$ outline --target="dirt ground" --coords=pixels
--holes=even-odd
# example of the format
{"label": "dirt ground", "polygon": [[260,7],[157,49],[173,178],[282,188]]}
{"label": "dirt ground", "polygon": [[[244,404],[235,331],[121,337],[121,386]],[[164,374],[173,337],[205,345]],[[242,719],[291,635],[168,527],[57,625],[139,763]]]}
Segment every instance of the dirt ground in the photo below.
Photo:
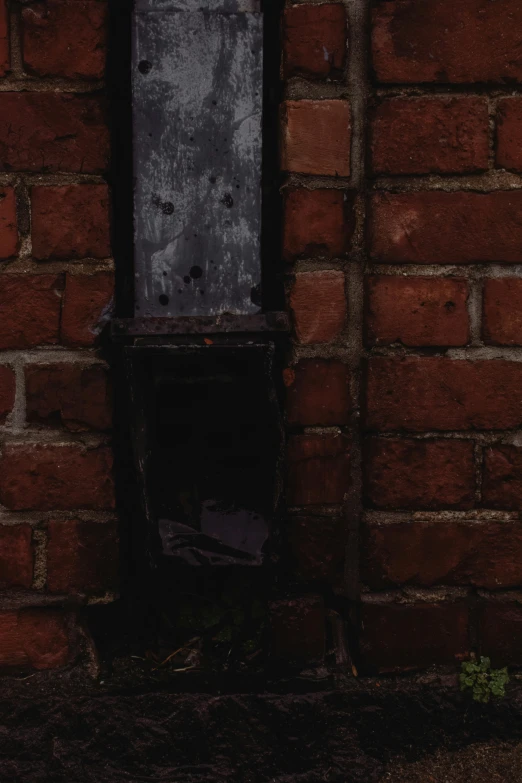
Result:
{"label": "dirt ground", "polygon": [[457,751],[439,751],[419,761],[408,764],[403,762],[392,763],[384,773],[380,780],[387,783],[455,783],[504,783],[514,781],[522,781],[522,745],[518,743],[493,742],[488,744],[480,743],[472,744]]}
{"label": "dirt ground", "polygon": [[187,693],[187,680],[150,681],[127,675],[97,682],[75,673],[9,678],[0,689],[0,783],[196,783],[319,783],[323,781],[339,783],[522,783],[522,686],[512,682],[504,700],[486,705],[475,704],[459,692],[454,675],[446,675],[338,682],[301,679],[277,683],[262,693],[252,693],[236,684],[208,687],[206,693]]}

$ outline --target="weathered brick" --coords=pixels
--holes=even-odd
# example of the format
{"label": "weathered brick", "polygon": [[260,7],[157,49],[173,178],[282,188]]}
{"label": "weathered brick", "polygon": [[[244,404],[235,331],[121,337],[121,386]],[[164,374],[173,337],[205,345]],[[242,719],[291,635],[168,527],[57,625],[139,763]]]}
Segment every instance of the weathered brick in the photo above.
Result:
{"label": "weathered brick", "polygon": [[103,105],[98,97],[51,92],[2,92],[0,96],[0,171],[23,171],[100,173],[107,168],[109,155],[109,133],[104,117]]}
{"label": "weathered brick", "polygon": [[497,127],[496,161],[497,165],[509,170],[522,171],[522,98],[511,98],[500,101],[498,106]]}
{"label": "weathered brick", "polygon": [[9,668],[30,667],[40,670],[62,667],[70,661],[73,655],[73,651],[67,628],[67,614],[59,610],[49,609],[25,609],[18,612],[0,612],[0,668]]}
{"label": "weathered brick", "polygon": [[344,275],[341,271],[326,270],[322,271],[297,273],[290,293],[289,302],[294,324],[297,341],[304,344],[323,343],[333,341],[344,328],[346,317],[346,304]]}
{"label": "weathered brick", "polygon": [[363,603],[361,611],[362,632],[360,638],[361,659],[364,673],[391,672],[403,669],[420,668],[438,664],[448,664],[467,657],[469,653],[468,624],[468,609],[463,603],[427,603],[411,605]]}
{"label": "weathered brick", "polygon": [[381,174],[464,173],[488,169],[489,139],[489,119],[487,101],[483,98],[475,97],[457,98],[453,97],[429,98],[394,98],[385,100],[376,107],[372,115],[371,128],[371,152],[373,173]]}
{"label": "weathered brick", "polygon": [[348,420],[351,408],[349,384],[350,376],[347,366],[338,361],[319,359],[303,359],[293,368],[288,368],[284,375],[287,392],[286,407],[289,425],[312,426],[328,426],[345,424]]}
{"label": "weathered brick", "polygon": [[325,612],[322,598],[318,596],[306,596],[298,598],[282,600],[273,602],[270,607],[271,635],[271,656],[276,659],[287,661],[303,662],[319,661],[323,659],[325,647]]}
{"label": "weathered brick", "polygon": [[0,188],[0,259],[4,260],[16,255],[18,248],[18,238],[15,194],[13,188],[7,187],[5,188]]}
{"label": "weathered brick", "polygon": [[104,258],[110,255],[109,206],[108,190],[106,185],[71,185],[59,187],[35,187],[31,189],[32,217],[31,225],[33,256],[37,259],[67,259]]}
{"label": "weathered brick", "polygon": [[515,278],[504,278],[485,281],[483,292],[483,338],[486,343],[501,345],[522,345],[522,280]]}
{"label": "weathered brick", "polygon": [[26,524],[0,526],[0,585],[2,589],[14,587],[30,588],[33,580],[33,552],[31,527]]}
{"label": "weathered brick", "polygon": [[14,666],[14,667],[28,665],[29,661],[28,656],[24,648],[24,639],[21,639],[18,624],[18,616],[17,612],[0,612],[0,668]]}
{"label": "weathered brick", "polygon": [[10,366],[0,365],[0,424],[3,424],[12,410],[15,400],[16,382],[14,372]]}
{"label": "weathered brick", "polygon": [[468,284],[464,279],[424,277],[388,276],[369,276],[366,281],[367,287],[366,310],[366,339],[369,344],[382,345],[400,342],[408,346],[456,346],[465,345],[469,339],[469,320],[466,304],[469,292]]}
{"label": "weathered brick", "polygon": [[380,193],[373,196],[371,210],[371,255],[383,263],[433,263],[450,264],[491,262],[522,263],[522,191],[499,191],[486,194],[466,192],[451,192],[432,191],[407,193]]}
{"label": "weathered brick", "polygon": [[365,481],[365,494],[367,502],[374,507],[385,509],[441,509],[448,508],[463,509],[470,508],[474,505],[475,473],[472,442],[460,440],[404,440],[369,438],[366,444],[364,461]]}
{"label": "weathered brick", "polygon": [[75,364],[26,365],[25,370],[26,396],[26,413],[28,421],[41,423],[52,426],[63,426],[72,431],[83,431],[91,429],[105,430],[111,427],[111,402],[108,384],[107,370],[101,365],[86,366]]}
{"label": "weathered brick", "polygon": [[484,505],[495,508],[520,510],[522,502],[522,450],[515,446],[507,445],[500,445],[486,448],[484,454],[484,469],[482,489],[482,501]]}
{"label": "weathered brick", "polygon": [[337,504],[342,503],[349,484],[349,448],[346,438],[341,435],[330,435],[312,434],[310,435],[295,435],[289,439],[287,455],[288,459],[288,472],[287,501],[289,505],[303,506],[310,505]]}
{"label": "weathered brick", "polygon": [[484,524],[436,521],[374,525],[367,525],[364,532],[363,557],[361,579],[363,583],[372,589],[379,590],[406,584],[424,587],[436,585],[471,585],[492,590],[519,586],[522,582],[522,525],[490,522]]}
{"label": "weathered brick", "polygon": [[482,360],[475,362],[434,357],[420,358],[409,357],[402,359],[378,357],[369,361],[367,396],[367,423],[370,428],[386,431],[405,429],[412,431],[438,430],[509,429],[522,426],[522,409],[520,405],[520,389],[522,385],[522,364],[503,360]]}
{"label": "weathered brick", "polygon": [[114,291],[114,277],[112,273],[101,272],[90,275],[66,275],[66,282],[61,327],[61,334],[64,345],[86,347],[93,345],[110,317],[112,307]]}
{"label": "weathered brick", "polygon": [[346,14],[343,4],[330,4],[316,5],[302,4],[292,6],[285,11],[284,18],[284,70],[286,76],[300,75],[323,78],[327,76],[333,77],[343,69],[346,55]]}
{"label": "weathered brick", "polygon": [[107,23],[107,4],[96,0],[46,0],[46,3],[35,3],[24,8],[22,12],[21,24],[23,63],[26,70],[35,75],[85,79],[103,78],[105,63],[106,33]]}
{"label": "weathered brick", "polygon": [[457,3],[452,0],[425,0],[421,4],[415,0],[378,0],[373,11],[373,65],[379,81],[406,83],[436,82],[443,83],[492,82],[509,83],[522,81],[522,58],[519,34],[522,24],[522,7],[518,0],[501,0],[495,3],[488,0],[469,0]]}
{"label": "weathered brick", "polygon": [[9,68],[9,44],[8,21],[8,12],[6,0],[0,0],[0,76],[4,76]]}
{"label": "weathered brick", "polygon": [[479,637],[479,651],[481,655],[490,657],[494,668],[510,665],[520,666],[522,662],[522,606],[515,601],[511,602],[491,601],[483,604],[480,612],[478,629]]}
{"label": "weathered brick", "polygon": [[350,146],[351,134],[350,107],[346,101],[336,100],[327,100],[321,101],[303,100],[301,101],[288,101],[283,105],[282,120],[282,157],[281,168],[286,171],[310,174],[346,177],[350,175]]}
{"label": "weathered brick", "polygon": [[288,261],[304,257],[319,257],[334,258],[345,255],[353,229],[352,203],[347,198],[343,191],[331,189],[309,190],[302,188],[286,192],[285,198],[284,241],[284,258]]}
{"label": "weathered brick", "polygon": [[303,581],[316,581],[334,585],[341,585],[343,581],[344,562],[347,537],[345,520],[341,517],[333,517],[302,516],[288,518],[288,541],[293,564],[294,572],[297,578]]}
{"label": "weathered brick", "polygon": [[18,444],[8,443],[3,446],[0,461],[0,502],[10,510],[36,510],[109,509],[114,507],[112,468],[112,451],[107,447],[88,448],[77,445],[31,444]]}
{"label": "weathered brick", "polygon": [[0,311],[3,315],[0,319],[0,350],[31,348],[37,345],[56,344],[59,338],[61,300],[63,281],[60,275],[2,274],[0,278]]}
{"label": "weathered brick", "polygon": [[74,520],[66,521],[57,521],[51,520],[48,525],[47,570],[47,587],[49,591],[55,593],[100,591],[112,589],[117,585],[118,567],[118,538],[114,523],[99,523]]}

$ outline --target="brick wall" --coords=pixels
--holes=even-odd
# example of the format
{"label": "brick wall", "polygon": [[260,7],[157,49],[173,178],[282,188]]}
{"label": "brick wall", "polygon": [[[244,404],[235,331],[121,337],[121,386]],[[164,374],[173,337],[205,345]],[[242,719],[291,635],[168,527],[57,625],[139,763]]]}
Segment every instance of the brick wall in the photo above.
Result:
{"label": "brick wall", "polygon": [[[284,377],[287,393],[288,450],[286,531],[288,594],[272,604],[272,654],[277,658],[317,662],[350,624],[350,652],[359,670],[370,673],[452,663],[474,651],[490,654],[495,664],[522,664],[522,539],[519,507],[522,496],[522,60],[519,49],[522,8],[517,0],[374,0],[348,0],[344,3],[289,3],[284,10],[281,126],[284,214],[283,260],[294,346]],[[108,369],[100,349],[101,332],[111,310],[113,282],[108,192],[109,137],[104,79],[108,3],[104,0],[50,0],[21,4],[0,4],[0,667],[60,667],[77,661],[85,636],[79,610],[88,603],[112,601],[117,587],[118,555],[110,439],[111,409]]]}
{"label": "brick wall", "polygon": [[[454,662],[474,651],[490,655],[496,664],[522,664],[522,531],[520,513],[522,495],[522,59],[519,44],[522,10],[519,0],[376,0],[369,2],[286,5],[284,20],[284,103],[280,120],[285,209],[284,249],[294,344],[292,360],[285,373],[288,395],[289,452],[289,539],[298,602],[313,597],[334,608],[342,597],[359,603],[360,613],[352,618],[357,629],[358,666],[367,673]],[[302,645],[317,651],[317,641],[303,625]]]}
{"label": "brick wall", "polygon": [[49,0],[21,5],[0,0],[0,668],[29,665],[41,670],[77,661],[83,633],[76,609],[92,601],[111,601],[117,586],[116,572],[118,559],[110,444],[111,400],[107,367],[97,350],[101,331],[110,313],[113,283],[109,222],[109,193],[105,178],[109,157],[109,136],[103,90],[107,28],[107,3],[100,0]]}

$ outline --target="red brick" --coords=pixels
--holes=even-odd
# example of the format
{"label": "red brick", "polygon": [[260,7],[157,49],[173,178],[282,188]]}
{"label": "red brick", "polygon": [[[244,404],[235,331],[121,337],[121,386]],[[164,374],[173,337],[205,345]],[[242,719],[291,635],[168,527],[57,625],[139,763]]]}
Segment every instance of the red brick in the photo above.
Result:
{"label": "red brick", "polygon": [[10,510],[34,510],[109,509],[114,507],[111,449],[105,447],[89,448],[76,445],[13,444],[3,445],[0,461],[0,502]]}
{"label": "red brick", "polygon": [[506,278],[502,279],[493,279],[485,281],[483,293],[483,338],[486,343],[501,345],[522,345],[522,280],[514,278]]}
{"label": "red brick", "polygon": [[522,502],[522,450],[515,446],[507,445],[499,445],[492,447],[486,448],[484,454],[484,471],[482,491],[482,500],[484,505],[495,508],[520,510]]}
{"label": "red brick", "polygon": [[62,341],[65,345],[87,347],[93,345],[110,317],[113,302],[114,288],[114,277],[112,273],[102,272],[90,275],[66,275],[66,282],[61,329]]}
{"label": "red brick", "polygon": [[64,522],[50,520],[48,528],[47,569],[47,587],[50,592],[57,593],[109,590],[117,585],[118,564],[118,540],[115,525],[110,523],[85,522],[74,520]]}
{"label": "red brick", "polygon": [[271,654],[273,658],[289,661],[302,662],[320,661],[324,657],[325,643],[325,613],[322,598],[315,596],[307,596],[301,598],[289,599],[273,602],[270,607],[271,627]]}
{"label": "red brick", "polygon": [[284,258],[288,261],[304,257],[319,257],[333,258],[345,255],[353,227],[351,208],[343,191],[330,189],[308,190],[303,188],[287,192],[285,199],[284,240]]}
{"label": "red brick", "polygon": [[18,625],[18,614],[15,612],[0,612],[0,668],[11,666],[23,666],[29,664],[28,656],[24,648],[24,639],[20,638],[20,633]]}
{"label": "red brick", "polygon": [[313,434],[309,435],[297,435],[290,437],[288,445],[288,483],[287,500],[289,505],[304,506],[308,505],[337,504],[342,503],[349,484],[349,451],[346,439],[340,435],[330,435]]}
{"label": "red brick", "polygon": [[342,4],[308,5],[304,4],[290,7],[284,13],[284,70],[286,76],[299,75],[323,78],[329,76],[334,76],[343,69],[346,55],[346,13]]}
{"label": "red brick", "polygon": [[479,82],[505,82],[522,81],[522,57],[519,32],[522,25],[522,7],[518,0],[500,0],[494,3],[489,0],[468,0],[456,3],[452,0],[398,0],[394,2],[380,0],[373,10],[373,64],[378,80],[385,82],[419,83],[423,82],[456,83]]}
{"label": "red brick", "polygon": [[36,669],[48,669],[63,666],[70,661],[72,652],[67,625],[68,616],[59,610],[49,609],[27,609],[19,611],[18,620],[19,637],[22,641],[31,666]]}
{"label": "red brick", "polygon": [[32,210],[32,244],[33,256],[37,259],[65,259],[104,258],[110,255],[109,215],[109,199],[107,185],[72,185],[60,187],[34,187],[31,192]]}
{"label": "red brick", "polygon": [[102,78],[104,74],[107,19],[107,8],[105,2],[90,1],[46,0],[46,3],[35,3],[23,9],[21,25],[23,60],[24,66],[30,73],[40,76],[56,76],[69,78],[90,79]]}
{"label": "red brick", "polygon": [[460,98],[444,97],[440,98],[394,98],[384,101],[374,109],[371,126],[371,145],[372,167],[375,174],[465,173],[488,169],[489,139],[489,119],[487,101],[478,97]]}
{"label": "red brick", "polygon": [[109,153],[109,134],[104,118],[103,104],[97,96],[78,96],[53,92],[5,92],[0,94],[0,171],[23,171],[100,173],[107,168]]}
{"label": "red brick", "polygon": [[5,188],[0,188],[0,259],[7,259],[16,255],[18,248],[18,238],[15,194],[13,188],[7,187]]}
{"label": "red brick", "polygon": [[350,175],[350,151],[351,133],[350,108],[347,102],[339,100],[327,100],[321,101],[304,100],[300,101],[288,101],[283,105],[282,122],[282,169],[286,171],[310,174],[346,177]]}
{"label": "red brick", "polygon": [[6,419],[13,407],[15,399],[16,384],[15,375],[12,369],[8,366],[0,365],[0,424],[5,423]]}
{"label": "red brick", "polygon": [[327,270],[315,272],[305,272],[296,274],[289,298],[297,341],[306,344],[330,342],[336,338],[344,328],[346,317],[346,306],[344,274],[339,271]]}
{"label": "red brick", "polygon": [[380,193],[373,197],[371,216],[371,252],[373,257],[384,263],[431,263],[452,264],[491,262],[522,263],[522,191],[501,191],[485,194],[466,192],[452,192],[431,191],[398,194]]}
{"label": "red brick", "polygon": [[522,99],[518,98],[501,100],[498,105],[497,128],[496,161],[497,165],[509,170],[522,171]]}
{"label": "red brick", "polygon": [[42,423],[51,426],[63,426],[72,431],[83,431],[91,429],[104,430],[111,428],[111,402],[108,384],[107,370],[100,365],[86,366],[75,364],[31,365],[25,367],[26,399],[26,413],[28,421]]}
{"label": "red brick", "polygon": [[448,664],[467,657],[469,653],[468,624],[468,612],[464,603],[429,603],[412,605],[363,603],[361,611],[362,628],[360,640],[361,655],[364,673],[391,672],[403,669],[422,668],[437,664]]}
{"label": "red brick", "polygon": [[379,590],[406,584],[429,588],[436,584],[462,586],[470,585],[493,590],[518,586],[522,583],[522,524],[496,523],[478,524],[437,521],[433,523],[421,522],[395,524],[369,525],[365,528],[361,581],[372,589]]}
{"label": "red brick", "polygon": [[345,520],[341,517],[308,517],[291,517],[288,522],[289,526],[288,535],[289,545],[295,574],[301,581],[317,581],[335,585],[341,585],[343,581],[344,562],[347,539]]}
{"label": "red brick", "polygon": [[448,508],[463,509],[470,508],[474,505],[475,473],[472,442],[459,440],[398,440],[371,438],[366,442],[365,459],[365,493],[368,503],[374,507],[386,509],[439,509]]}
{"label": "red brick", "polygon": [[489,429],[496,430],[516,428],[522,425],[522,408],[520,404],[520,390],[522,386],[522,363],[501,360],[484,360],[473,362],[434,357],[422,358],[407,357],[403,359],[378,357],[369,361],[367,399],[367,423],[370,428],[386,431],[403,429],[412,431]]}
{"label": "red brick", "polygon": [[33,580],[33,551],[31,526],[24,524],[10,526],[0,526],[0,585],[2,589],[14,587],[30,588]]}
{"label": "red brick", "polygon": [[17,612],[0,612],[0,668],[18,667],[30,667],[40,670],[62,667],[70,661],[72,656],[72,649],[67,628],[67,615],[58,610],[50,609],[27,609]]}
{"label": "red brick", "polygon": [[366,339],[369,344],[382,345],[400,342],[408,346],[456,346],[465,345],[469,339],[469,322],[466,304],[469,292],[467,281],[460,279],[425,277],[383,276],[371,276],[367,278],[366,319]]}
{"label": "red brick", "polygon": [[510,665],[518,666],[522,665],[522,606],[515,601],[509,602],[492,601],[484,604],[481,611],[479,621],[479,651],[481,655],[490,657],[494,668]]}
{"label": "red brick", "polygon": [[31,348],[37,345],[54,344],[58,342],[59,335],[61,300],[63,281],[61,276],[54,275],[2,274],[0,278],[0,311],[3,315],[0,319],[0,350],[5,350]]}
{"label": "red brick", "polygon": [[287,389],[286,406],[289,425],[314,426],[322,425],[324,426],[339,425],[347,423],[351,409],[349,384],[350,376],[347,366],[338,361],[319,359],[303,359],[293,368],[285,371],[285,384]]}
{"label": "red brick", "polygon": [[0,76],[4,76],[9,68],[9,43],[8,20],[8,12],[6,0],[0,0]]}

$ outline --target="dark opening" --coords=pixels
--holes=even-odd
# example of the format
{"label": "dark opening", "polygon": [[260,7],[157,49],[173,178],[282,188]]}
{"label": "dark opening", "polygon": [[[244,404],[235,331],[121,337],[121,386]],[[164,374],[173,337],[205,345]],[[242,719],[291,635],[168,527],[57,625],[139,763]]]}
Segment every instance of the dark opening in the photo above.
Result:
{"label": "dark opening", "polygon": [[[268,519],[273,512],[275,474],[279,445],[279,436],[264,377],[264,355],[246,350],[217,350],[198,352],[180,358],[151,360],[153,426],[151,434],[150,492],[153,512],[159,520],[174,520],[209,535],[228,540],[230,548],[237,533],[237,559],[246,563],[256,560],[268,532]],[[243,540],[243,536],[252,534],[258,542]],[[245,556],[252,547],[252,557]]]}
{"label": "dark opening", "polygon": [[186,644],[192,651],[192,665],[199,670],[232,670],[263,666],[266,661],[267,606],[273,589],[278,520],[279,478],[282,432],[277,395],[272,378],[273,349],[268,345],[178,347],[144,351],[135,366],[142,413],[140,459],[144,469],[137,481],[143,482],[149,505],[146,520],[141,503],[134,511],[134,555],[147,562],[136,590],[144,613],[143,649],[155,650],[158,660],[181,647],[174,664],[182,669],[187,657]]}

